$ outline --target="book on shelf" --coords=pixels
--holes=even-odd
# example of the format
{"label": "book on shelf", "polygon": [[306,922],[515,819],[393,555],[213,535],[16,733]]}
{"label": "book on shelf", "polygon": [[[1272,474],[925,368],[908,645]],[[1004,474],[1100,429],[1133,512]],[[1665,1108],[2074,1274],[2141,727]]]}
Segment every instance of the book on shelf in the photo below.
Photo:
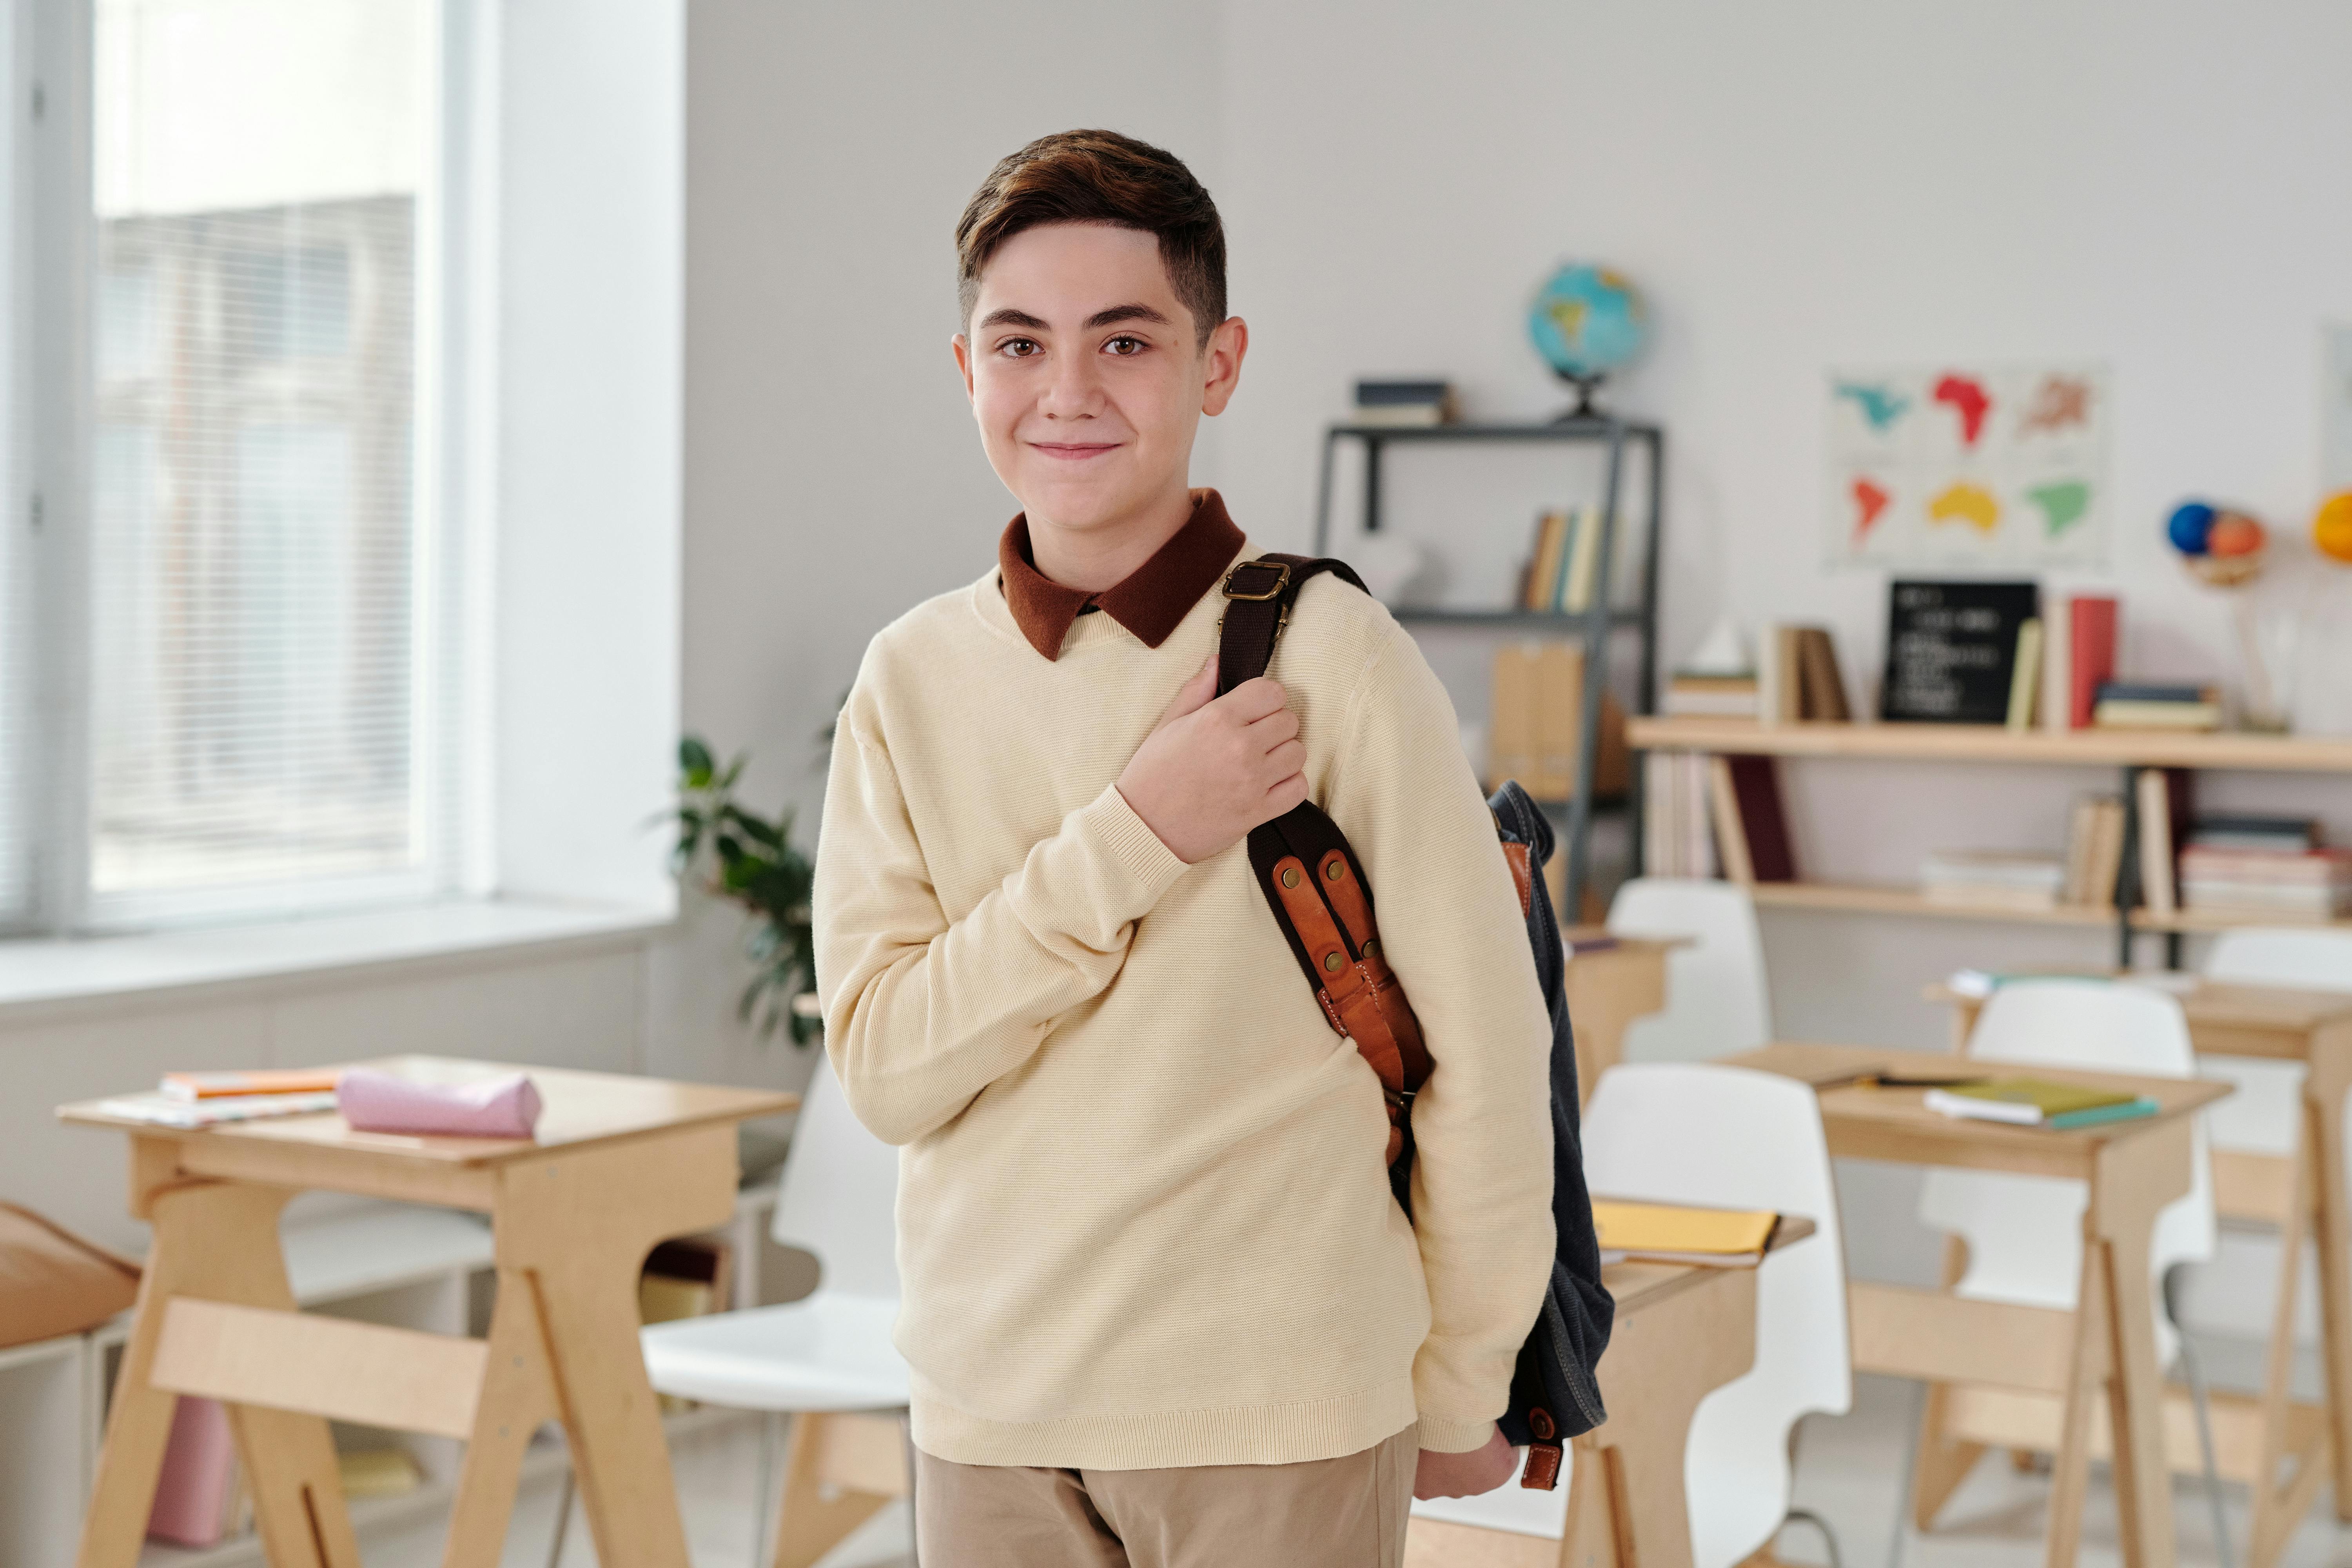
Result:
{"label": "book on shelf", "polygon": [[2126,805],[2118,795],[2084,795],[2076,800],[2071,817],[2061,901],[2070,906],[2104,905],[2114,902],[2123,860],[2126,825]]}
{"label": "book on shelf", "polygon": [[2352,913],[2352,849],[2313,847],[2297,850],[2245,850],[2207,847],[2193,842],[2179,856],[2181,906],[2189,910],[2295,919],[2331,920]]}
{"label": "book on shelf", "polygon": [[1768,625],[1759,647],[1759,717],[1767,722],[1819,721],[1848,722],[1852,717],[1836,657],[1833,637],[1826,627],[1791,624]]}
{"label": "book on shelf", "polygon": [[[1505,643],[1493,654],[1487,733],[1489,789],[1515,777],[1538,801],[1559,802],[1573,797],[1582,731],[1585,665],[1582,647],[1564,639]],[[1611,796],[1625,792],[1630,775],[1630,752],[1625,742],[1625,713],[1613,697],[1603,694],[1594,778],[1595,794]]]}
{"label": "book on shelf", "polygon": [[2098,727],[2112,728],[2209,731],[2220,728],[2221,714],[2218,691],[2210,687],[2110,682],[2102,684],[2095,695],[2092,721]]}
{"label": "book on shelf", "polygon": [[2039,591],[2032,582],[1969,581],[1898,581],[1890,585],[1886,662],[1880,716],[1885,721],[1998,725],[2006,721],[2010,710],[2021,626],[2039,616]]}
{"label": "book on shelf", "polygon": [[1794,855],[1773,757],[1749,754],[1715,754],[1707,757],[1708,812],[1723,875],[1736,883],[1788,882],[1797,880]]}
{"label": "book on shelf", "polygon": [[2142,768],[2137,777],[2138,890],[2141,902],[2153,913],[2168,916],[2179,911],[2177,875],[2177,847],[2186,837],[2191,818],[2189,807],[2192,775],[2185,769]]}
{"label": "book on shelf", "polygon": [[1725,1209],[1596,1198],[1590,1203],[1598,1243],[1607,1262],[1636,1257],[1647,1260],[1730,1267],[1754,1267],[1768,1251],[1780,1219],[1775,1211]]}
{"label": "book on shelf", "polygon": [[1759,682],[1755,674],[1722,675],[1677,672],[1671,676],[1662,707],[1666,716],[1754,719],[1759,716]]}
{"label": "book on shelf", "polygon": [[342,1488],[347,1498],[395,1496],[413,1491],[424,1483],[423,1470],[409,1449],[393,1444],[380,1447],[348,1448],[338,1452],[338,1467]]}
{"label": "book on shelf", "polygon": [[2058,1131],[2153,1115],[2158,1108],[2155,1100],[2131,1093],[2023,1077],[1931,1089],[1924,1095],[1925,1107],[1946,1116],[2048,1128]]}
{"label": "book on shelf", "polygon": [[1706,757],[1698,752],[1654,751],[1643,754],[1644,870],[1648,875],[1705,879],[1717,874]]}
{"label": "book on shelf", "polygon": [[2041,689],[2037,704],[2037,723],[2045,731],[2063,731],[2071,728],[2071,599],[2053,594],[2045,595],[2040,610],[2042,626]]}
{"label": "book on shelf", "polygon": [[237,1530],[240,1511],[241,1473],[226,1407],[215,1399],[184,1395],[177,1401],[154,1491],[147,1530],[149,1538],[190,1549],[215,1546]]}
{"label": "book on shelf", "polygon": [[2010,731],[2023,732],[2032,727],[2040,683],[2043,645],[2043,624],[2038,617],[2026,620],[2019,628],[2005,722]]}
{"label": "book on shelf", "polygon": [[1568,614],[1582,614],[1591,608],[1593,602],[1600,550],[1605,530],[1598,507],[1588,502],[1573,512],[1569,541],[1564,553],[1561,575],[1553,607]]}
{"label": "book on shelf", "polygon": [[[638,1300],[641,1321],[648,1325],[708,1315],[729,1308],[732,1248],[727,1242],[709,1237],[681,1237],[661,1242],[647,1257],[638,1280]],[[664,1394],[658,1396],[662,1410],[672,1413],[692,1408],[692,1401]]]}
{"label": "book on shelf", "polygon": [[1563,510],[1548,510],[1538,515],[1530,562],[1524,581],[1520,603],[1521,609],[1538,612],[1551,609],[1561,567],[1567,552],[1570,514]]}
{"label": "book on shelf", "polygon": [[2195,820],[2188,844],[2200,848],[2296,852],[2319,847],[2324,839],[2321,825],[2315,817],[2262,815],[2202,815]]}
{"label": "book on shelf", "polygon": [[2081,729],[2092,726],[2097,689],[2114,679],[2119,634],[2119,602],[2111,596],[2074,595],[2067,604],[2069,647],[2066,674],[2066,728]]}
{"label": "book on shelf", "polygon": [[1359,426],[1431,426],[1454,423],[1458,416],[1457,400],[1450,384],[1442,380],[1387,380],[1360,379],[1355,384],[1355,421]]}
{"label": "book on shelf", "polygon": [[2054,857],[1997,851],[1947,850],[1931,853],[1922,864],[1921,882],[1923,893],[1930,901],[2031,910],[2056,908],[2065,886],[2065,863]]}

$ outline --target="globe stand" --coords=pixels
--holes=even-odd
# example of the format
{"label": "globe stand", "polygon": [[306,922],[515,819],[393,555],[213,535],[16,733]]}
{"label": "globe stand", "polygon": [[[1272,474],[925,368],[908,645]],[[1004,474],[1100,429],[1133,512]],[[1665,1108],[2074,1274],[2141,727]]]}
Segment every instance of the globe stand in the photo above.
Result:
{"label": "globe stand", "polygon": [[1555,369],[1555,374],[1575,390],[1578,401],[1574,406],[1555,416],[1551,423],[1560,424],[1602,416],[1593,404],[1594,394],[1605,379],[1605,374],[1579,375]]}

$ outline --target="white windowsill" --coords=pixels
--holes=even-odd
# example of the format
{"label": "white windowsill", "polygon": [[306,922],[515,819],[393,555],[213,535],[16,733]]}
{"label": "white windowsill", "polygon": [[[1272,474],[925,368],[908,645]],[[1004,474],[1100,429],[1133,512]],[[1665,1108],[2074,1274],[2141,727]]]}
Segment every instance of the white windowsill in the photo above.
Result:
{"label": "white windowsill", "polygon": [[396,910],[88,939],[0,941],[0,1024],[51,1010],[152,1002],[171,994],[311,985],[354,972],[431,966],[541,946],[604,946],[645,939],[672,923],[669,908],[489,900],[440,903]]}

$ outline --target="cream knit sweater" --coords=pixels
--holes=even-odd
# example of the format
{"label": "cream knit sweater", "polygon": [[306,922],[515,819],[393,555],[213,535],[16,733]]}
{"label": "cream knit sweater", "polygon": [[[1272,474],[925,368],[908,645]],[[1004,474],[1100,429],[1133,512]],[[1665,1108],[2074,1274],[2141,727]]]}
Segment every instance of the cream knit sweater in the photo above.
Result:
{"label": "cream knit sweater", "polygon": [[1435,1069],[1415,1106],[1414,1225],[1391,1200],[1382,1163],[1387,1125],[1374,1073],[1327,1024],[1251,877],[1244,845],[1188,868],[1160,843],[1112,784],[1176,690],[1214,649],[1221,598],[1213,588],[1156,650],[1102,612],[1078,617],[1055,661],[1023,640],[994,573],[918,607],[875,637],[839,720],[814,885],[817,956],[829,1050],[849,1104],[872,1131],[902,1148],[898,1247],[905,1296],[895,1339],[913,1369],[914,1440],[927,1454],[961,1463],[1115,1468],[1312,1460],[1361,1451],[1419,1420],[1423,1447],[1461,1452],[1486,1441],[1547,1282],[1553,1251],[1547,1074],[1549,1031],[1508,871],[1440,683],[1384,608],[1329,575],[1307,584],[1272,667],[1301,720],[1311,795],[1347,831],[1371,879],[1384,950],[1422,1020]]}

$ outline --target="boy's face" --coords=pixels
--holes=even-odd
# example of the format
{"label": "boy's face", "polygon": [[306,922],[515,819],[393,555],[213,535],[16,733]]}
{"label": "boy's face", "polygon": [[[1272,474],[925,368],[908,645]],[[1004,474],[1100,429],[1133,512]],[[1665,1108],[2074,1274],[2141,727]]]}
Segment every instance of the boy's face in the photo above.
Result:
{"label": "boy's face", "polygon": [[1100,224],[1056,224],[1024,229],[999,247],[983,269],[968,335],[953,341],[988,458],[996,473],[1036,522],[1083,531],[1113,527],[1150,510],[1185,485],[1199,416],[1221,413],[1233,394],[1246,342],[1246,326],[1236,317],[1219,324],[1202,348],[1191,312],[1175,296],[1153,234]]}

